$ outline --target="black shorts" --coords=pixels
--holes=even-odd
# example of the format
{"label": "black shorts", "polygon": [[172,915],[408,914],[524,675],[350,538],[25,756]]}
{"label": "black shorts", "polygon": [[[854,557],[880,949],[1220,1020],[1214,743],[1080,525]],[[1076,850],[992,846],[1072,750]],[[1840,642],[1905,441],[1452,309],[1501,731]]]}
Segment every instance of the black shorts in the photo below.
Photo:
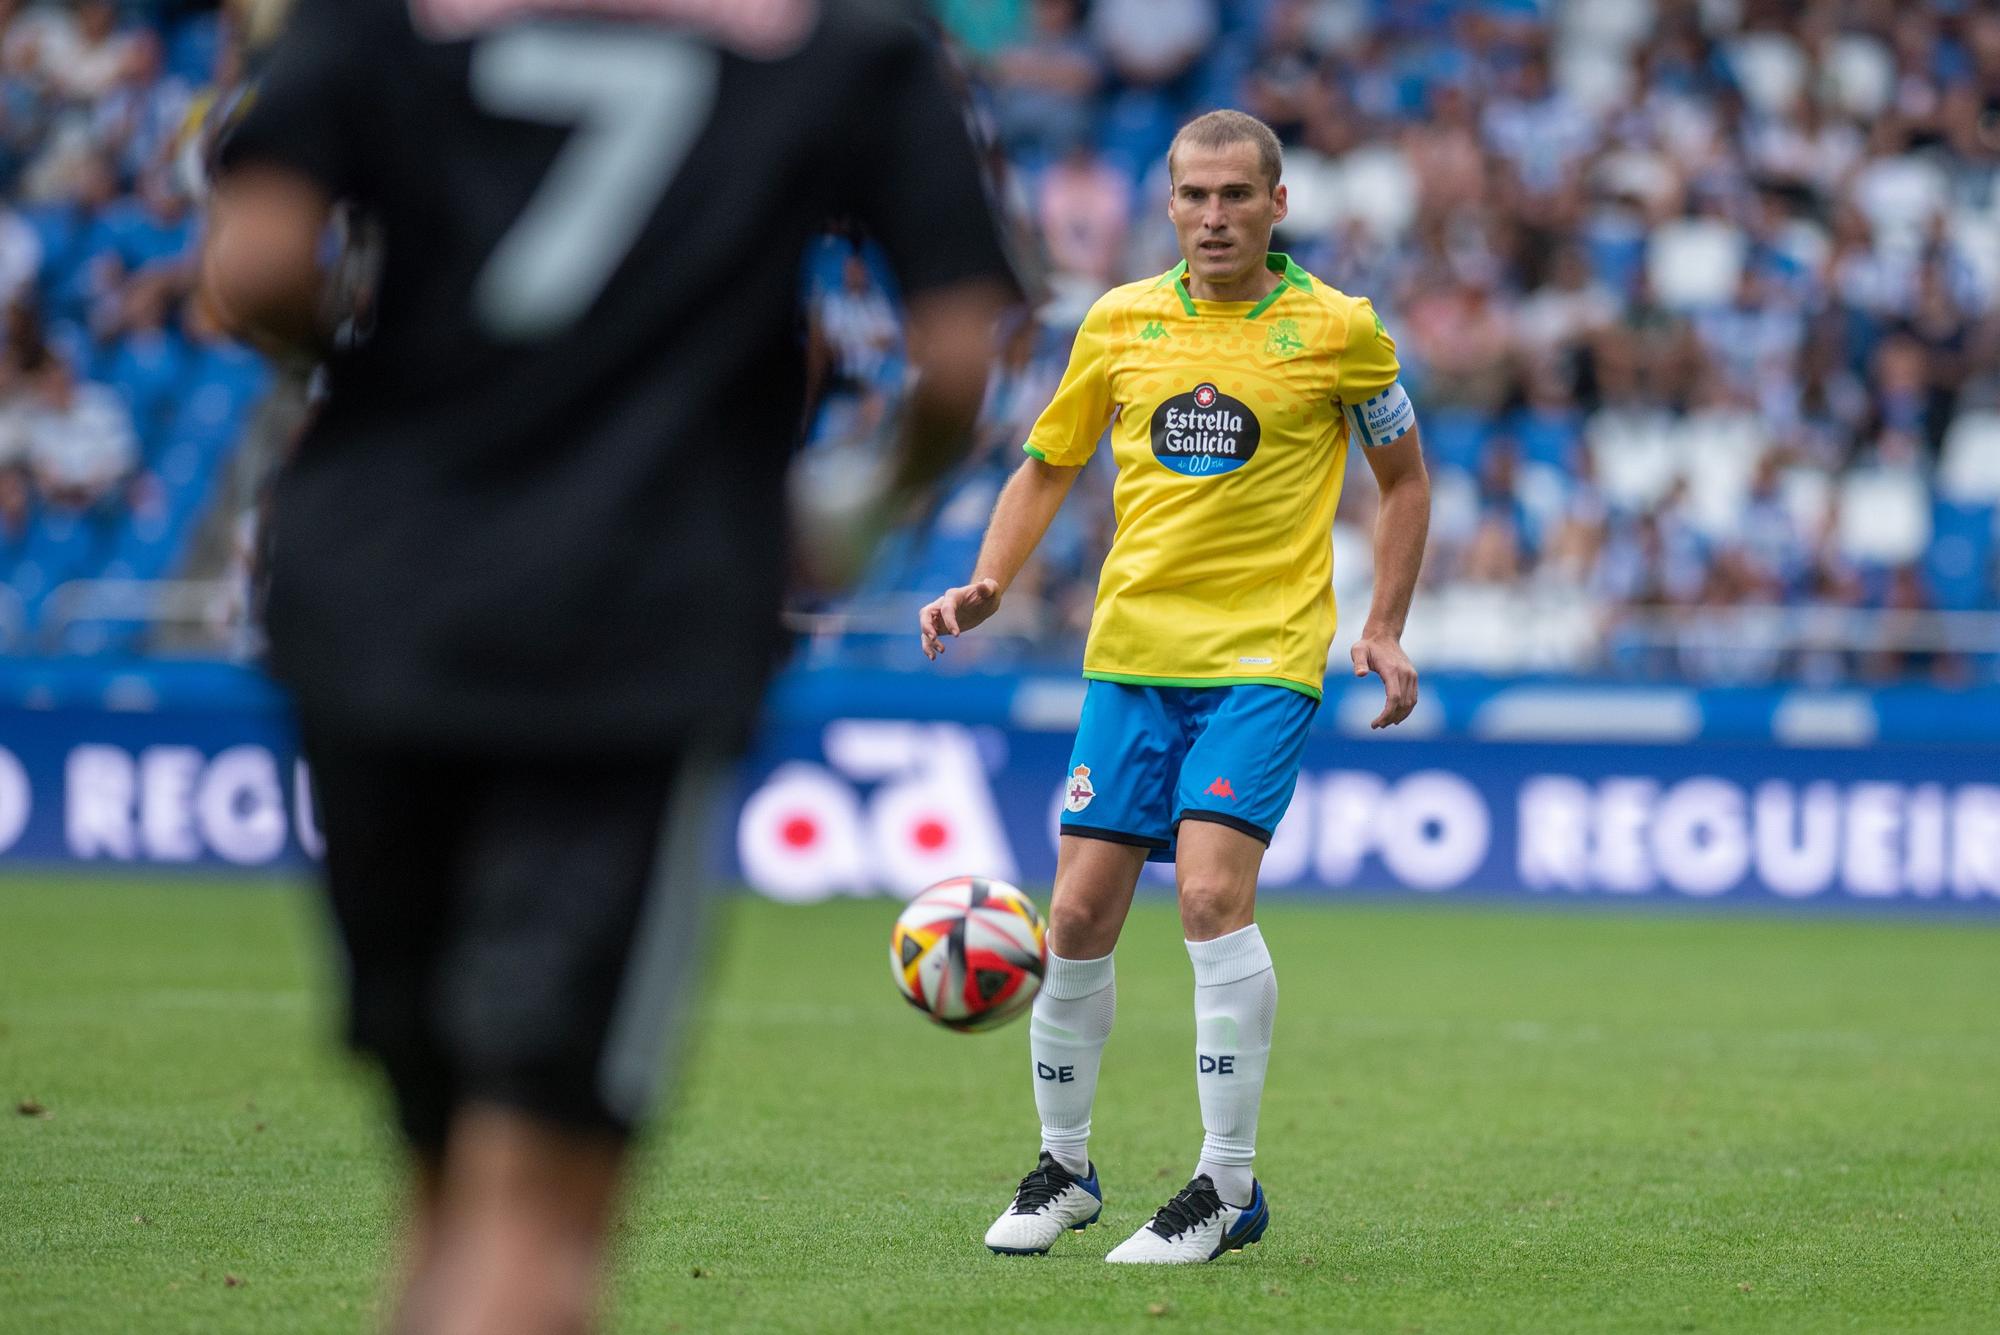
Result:
{"label": "black shorts", "polygon": [[689,756],[655,762],[493,760],[356,750],[308,736],[317,814],[326,845],[326,881],[347,978],[350,1042],[379,1060],[391,1080],[404,1132],[418,1150],[441,1151],[453,1113],[470,1103],[500,1105],[576,1130],[627,1135],[649,1110],[661,1081],[699,951],[702,810],[714,767]]}

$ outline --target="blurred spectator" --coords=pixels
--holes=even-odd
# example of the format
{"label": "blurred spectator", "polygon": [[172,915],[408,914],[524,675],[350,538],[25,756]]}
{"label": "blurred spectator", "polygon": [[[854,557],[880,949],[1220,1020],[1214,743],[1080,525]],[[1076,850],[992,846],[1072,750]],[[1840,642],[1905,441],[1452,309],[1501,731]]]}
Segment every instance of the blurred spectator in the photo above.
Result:
{"label": "blurred spectator", "polygon": [[1083,143],[1073,146],[1043,174],[1038,215],[1050,262],[1057,270],[1101,290],[1112,282],[1123,256],[1130,202],[1126,178]]}
{"label": "blurred spectator", "polygon": [[1578,345],[1617,320],[1620,305],[1614,293],[1592,275],[1582,249],[1569,244],[1558,251],[1550,265],[1547,280],[1523,299],[1515,325],[1527,350],[1544,353]]}
{"label": "blurred spectator", "polygon": [[1313,45],[1312,11],[1304,0],[1279,0],[1274,4],[1254,63],[1243,79],[1243,109],[1268,123],[1285,144],[1296,144],[1302,139],[1310,111],[1317,97],[1320,58]]}
{"label": "blurred spectator", "polygon": [[900,343],[900,327],[888,297],[875,282],[860,254],[850,254],[844,262],[841,284],[824,292],[815,311],[816,323],[833,352],[833,390],[865,390],[876,386]]}
{"label": "blurred spectator", "polygon": [[1013,152],[1036,162],[1056,154],[1063,146],[1087,142],[1095,131],[1093,98],[1104,77],[1099,56],[1083,30],[1079,0],[1032,0],[1028,33],[1023,40],[999,51],[993,61],[994,106],[1002,142]]}
{"label": "blurred spectator", "polygon": [[1495,150],[1510,161],[1523,185],[1532,193],[1543,194],[1554,190],[1577,160],[1592,147],[1595,135],[1593,118],[1586,109],[1553,83],[1546,50],[1539,47],[1518,64],[1508,79],[1506,90],[1489,101],[1484,120],[1484,133]]}
{"label": "blurred spectator", "polygon": [[124,76],[140,43],[139,35],[118,29],[118,12],[111,0],[79,0],[73,11],[43,7],[31,11],[20,21],[28,26],[23,38],[32,52],[33,67],[58,97],[81,104],[104,95]]}
{"label": "blurred spectator", "polygon": [[90,131],[93,142],[114,160],[123,174],[135,176],[165,162],[185,126],[194,95],[183,80],[165,73],[163,45],[158,35],[150,31],[136,34],[116,83],[96,102]]}
{"label": "blurred spectator", "polygon": [[1512,370],[1511,358],[1517,345],[1515,319],[1509,309],[1494,299],[1492,281],[1482,272],[1428,290],[1409,304],[1406,321],[1412,359],[1421,358],[1425,402],[1437,405],[1461,405],[1486,413],[1497,412],[1506,402]]}
{"label": "blurred spectator", "polygon": [[53,507],[75,510],[91,509],[107,499],[138,463],[137,440],[128,411],[116,392],[102,384],[78,383],[69,363],[60,355],[51,355],[35,375],[27,396],[24,424],[30,465],[41,496]]}
{"label": "blurred spectator", "polygon": [[1215,0],[1095,0],[1091,14],[1092,34],[1103,49],[1119,81],[1135,88],[1164,88],[1187,75],[1215,37],[1218,19]]}
{"label": "blurred spectator", "polygon": [[11,447],[4,439],[0,439],[0,551],[11,557],[17,555],[27,539],[32,518],[32,493],[30,472],[23,464],[5,453]]}
{"label": "blurred spectator", "polygon": [[43,259],[42,244],[33,227],[13,208],[0,204],[0,307],[11,307],[24,296],[32,296]]}
{"label": "blurred spectator", "polygon": [[171,418],[177,396],[185,389],[186,346],[173,329],[174,283],[158,276],[131,284],[106,329],[98,366],[105,381],[119,391],[132,415],[142,443],[151,446]]}

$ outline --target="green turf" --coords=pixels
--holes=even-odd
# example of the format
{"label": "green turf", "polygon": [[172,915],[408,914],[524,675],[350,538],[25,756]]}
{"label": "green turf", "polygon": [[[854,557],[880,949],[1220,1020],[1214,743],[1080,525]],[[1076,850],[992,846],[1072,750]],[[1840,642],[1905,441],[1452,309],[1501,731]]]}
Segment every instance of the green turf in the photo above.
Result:
{"label": "green turf", "polygon": [[[1280,967],[1282,1003],[1259,1162],[1275,1218],[1262,1247],[1188,1271],[1116,1270],[1097,1260],[1182,1181],[1197,1142],[1186,963],[1168,909],[1142,905],[1120,952],[1120,1015],[1096,1114],[1107,1226],[1064,1240],[1047,1260],[991,1258],[978,1239],[1035,1149],[1022,1028],[971,1038],[931,1029],[893,997],[885,960],[889,905],[850,902],[802,911],[746,902],[734,913],[685,1104],[645,1157],[616,1288],[615,1329],[631,1331],[1354,1330],[1393,1332],[2000,1330],[2000,930],[1989,926],[1273,904],[1262,915]],[[0,893],[0,1332],[357,1331],[369,1326],[391,1213],[392,1180],[378,1103],[331,1047],[316,915],[308,898],[269,887],[10,878]]]}

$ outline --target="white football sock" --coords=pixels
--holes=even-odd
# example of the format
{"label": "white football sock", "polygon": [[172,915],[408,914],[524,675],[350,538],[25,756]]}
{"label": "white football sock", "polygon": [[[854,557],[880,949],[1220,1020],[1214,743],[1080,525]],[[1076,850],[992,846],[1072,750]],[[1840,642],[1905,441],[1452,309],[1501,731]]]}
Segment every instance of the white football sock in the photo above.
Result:
{"label": "white football sock", "polygon": [[1088,1138],[1102,1051],[1112,1027],[1115,1011],[1115,981],[1112,955],[1086,960],[1066,959],[1050,952],[1042,987],[1031,1010],[1030,1041],[1035,1097],[1042,1126],[1042,1147],[1080,1178],[1089,1173]]}
{"label": "white football sock", "polygon": [[1258,927],[1254,924],[1209,942],[1185,942],[1194,968],[1198,1090],[1205,1136],[1196,1174],[1208,1174],[1224,1202],[1244,1207],[1251,1199],[1256,1131],[1273,1030],[1277,993],[1273,964]]}

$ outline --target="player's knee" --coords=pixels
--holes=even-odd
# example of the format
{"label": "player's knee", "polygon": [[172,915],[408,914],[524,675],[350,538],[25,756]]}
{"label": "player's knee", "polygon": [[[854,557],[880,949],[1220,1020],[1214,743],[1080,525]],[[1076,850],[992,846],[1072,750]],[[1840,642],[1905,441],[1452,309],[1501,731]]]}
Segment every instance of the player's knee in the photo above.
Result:
{"label": "player's knee", "polygon": [[1114,949],[1122,917],[1115,904],[1107,898],[1082,892],[1058,893],[1051,906],[1049,929],[1049,946],[1057,955],[1073,959],[1095,959]]}
{"label": "player's knee", "polygon": [[1184,877],[1179,888],[1179,903],[1184,935],[1188,940],[1201,941],[1214,939],[1247,926],[1254,917],[1254,887],[1244,887],[1227,878],[1192,875]]}

